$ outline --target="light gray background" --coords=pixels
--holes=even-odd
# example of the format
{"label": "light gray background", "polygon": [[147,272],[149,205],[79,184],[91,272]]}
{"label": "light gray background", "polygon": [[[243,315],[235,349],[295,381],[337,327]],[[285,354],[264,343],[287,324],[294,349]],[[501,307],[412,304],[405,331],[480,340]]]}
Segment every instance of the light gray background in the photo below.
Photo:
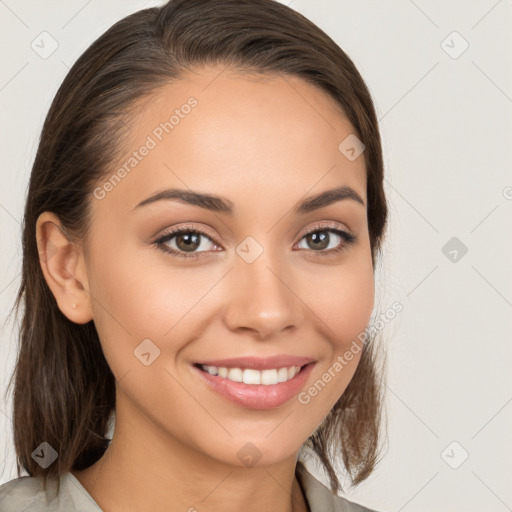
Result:
{"label": "light gray background", "polygon": [[[512,441],[511,310],[512,304],[511,243],[512,175],[511,171],[512,97],[512,4],[511,0],[443,1],[285,0],[290,5],[324,29],[354,60],[371,90],[380,119],[386,163],[386,190],[391,207],[383,273],[379,276],[380,310],[384,311],[397,299],[405,308],[383,331],[388,357],[387,399],[388,438],[386,455],[370,478],[348,494],[348,498],[381,511],[512,511]],[[3,321],[11,308],[20,279],[21,263],[20,228],[27,184],[43,122],[53,96],[71,65],[93,40],[124,15],[160,2],[109,0],[30,1],[0,0],[0,35],[3,62],[0,71],[1,145],[0,220],[3,244],[0,253],[0,309]],[[11,402],[2,398],[0,405],[0,484],[16,477],[10,414]],[[2,322],[0,389],[3,395],[16,357],[16,327]],[[44,60],[30,46],[40,41],[45,30],[59,43],[56,51]],[[327,478],[316,465],[309,468],[327,483]],[[455,236],[455,246],[442,249]],[[468,248],[462,255],[461,244]]]}

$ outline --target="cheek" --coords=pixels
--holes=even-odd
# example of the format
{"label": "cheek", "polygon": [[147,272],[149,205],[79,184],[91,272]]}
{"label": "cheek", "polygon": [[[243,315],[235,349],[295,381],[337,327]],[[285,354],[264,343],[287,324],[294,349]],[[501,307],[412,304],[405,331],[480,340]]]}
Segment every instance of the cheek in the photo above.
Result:
{"label": "cheek", "polygon": [[329,340],[335,352],[344,351],[351,344],[352,340],[365,331],[371,317],[374,303],[374,277],[371,262],[364,259],[359,259],[341,266],[337,271],[330,269],[328,275],[317,281],[318,285],[312,290],[310,285],[307,296],[313,309],[323,321],[325,338]]}
{"label": "cheek", "polygon": [[326,341],[324,347],[326,356],[312,375],[308,387],[298,397],[299,403],[307,408],[310,420],[318,425],[344,392],[353,377],[359,363],[363,346],[364,334],[370,320],[374,302],[374,280],[371,259],[355,259],[335,272],[330,270],[329,279],[316,280],[318,284],[324,283],[323,287],[316,287],[314,293],[310,292],[308,296],[312,298],[311,309],[322,320],[318,324]]}
{"label": "cheek", "polygon": [[180,343],[186,343],[187,337],[183,335],[183,330],[191,329],[190,322],[197,318],[197,313],[200,309],[201,299],[220,277],[211,275],[212,270],[204,269],[187,270],[183,267],[172,268],[166,261],[164,256],[157,253],[157,249],[146,247],[142,250],[131,247],[122,248],[122,242],[104,244],[101,253],[96,252],[97,258],[91,257],[89,274],[94,277],[90,281],[94,322],[100,338],[106,358],[116,378],[123,375],[129,370],[140,366],[140,362],[135,358],[134,352],[144,340],[150,339],[158,350],[154,349],[158,353],[172,358],[181,348]]}
{"label": "cheek", "polygon": [[[150,265],[144,264],[139,260],[133,247],[125,247],[121,239],[100,241],[98,236],[95,247],[101,247],[101,251],[93,252],[89,262],[89,272],[92,277],[89,281],[91,291],[92,309],[95,326],[98,332],[106,358],[116,378],[130,368],[136,360],[132,351],[145,339],[161,337],[163,329],[168,330],[172,324],[173,303],[177,300],[169,294],[169,286],[165,287],[155,279]],[[167,326],[163,325],[162,313],[159,309],[168,311]],[[162,304],[165,299],[168,304]],[[147,252],[152,251],[148,247]]]}

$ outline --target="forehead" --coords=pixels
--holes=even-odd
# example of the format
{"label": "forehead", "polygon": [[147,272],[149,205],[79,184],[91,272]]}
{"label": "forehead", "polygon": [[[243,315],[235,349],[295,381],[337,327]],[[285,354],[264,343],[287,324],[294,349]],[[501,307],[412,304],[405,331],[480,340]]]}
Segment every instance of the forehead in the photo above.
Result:
{"label": "forehead", "polygon": [[256,196],[267,202],[281,201],[287,197],[294,203],[309,192],[314,193],[333,186],[346,185],[356,189],[366,202],[366,175],[364,154],[352,162],[337,149],[341,142],[355,131],[335,100],[316,86],[291,75],[260,75],[237,72],[217,66],[194,71],[178,81],[164,85],[153,94],[135,103],[129,124],[130,134],[124,155],[112,167],[113,173],[124,166],[123,178],[113,187],[101,207],[115,206],[117,211],[127,212],[148,195],[160,189],[175,187],[193,189],[229,197],[235,204],[250,196],[252,205]]}

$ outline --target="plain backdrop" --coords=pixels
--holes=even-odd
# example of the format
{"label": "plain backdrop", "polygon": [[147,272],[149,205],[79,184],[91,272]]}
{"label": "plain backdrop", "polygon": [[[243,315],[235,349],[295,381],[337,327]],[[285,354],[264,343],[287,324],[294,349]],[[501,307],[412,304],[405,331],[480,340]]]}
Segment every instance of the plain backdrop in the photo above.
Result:
{"label": "plain backdrop", "polygon": [[[323,28],[352,58],[371,90],[380,121],[386,168],[386,190],[390,208],[389,228],[378,285],[379,308],[383,312],[398,300],[404,308],[385,328],[381,340],[389,356],[386,391],[387,439],[384,456],[374,473],[355,489],[347,490],[347,498],[383,512],[441,511],[504,511],[512,508],[512,422],[511,321],[512,295],[511,263],[512,159],[512,4],[510,0],[436,1],[286,0],[287,4]],[[0,212],[1,235],[0,268],[0,312],[2,319],[0,358],[0,484],[17,477],[12,439],[11,400],[3,397],[15,361],[17,346],[17,327],[5,322],[20,282],[21,260],[20,227],[27,185],[42,125],[53,96],[71,65],[93,40],[125,15],[160,2],[136,0],[82,0],[54,1],[0,0],[0,33],[2,64],[0,68],[1,149]],[[51,56],[41,55],[32,48],[44,37],[48,52],[57,44]],[[326,474],[313,462],[309,469],[326,483]]]}

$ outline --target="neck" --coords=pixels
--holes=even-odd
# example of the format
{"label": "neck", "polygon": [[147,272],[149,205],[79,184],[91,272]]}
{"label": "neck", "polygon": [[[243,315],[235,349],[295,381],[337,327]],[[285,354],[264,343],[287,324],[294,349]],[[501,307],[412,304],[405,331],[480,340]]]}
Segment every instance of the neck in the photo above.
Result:
{"label": "neck", "polygon": [[[296,455],[272,465],[248,467],[228,464],[210,457],[177,440],[154,425],[144,424],[135,429],[133,412],[123,410],[118,402],[115,431],[111,444],[101,459],[87,469],[72,472],[100,507],[107,512],[149,510],[156,512],[194,512],[206,509],[210,512],[268,511],[291,512],[308,512],[308,507],[299,483],[295,475]],[[137,434],[144,431],[144,436]]]}

